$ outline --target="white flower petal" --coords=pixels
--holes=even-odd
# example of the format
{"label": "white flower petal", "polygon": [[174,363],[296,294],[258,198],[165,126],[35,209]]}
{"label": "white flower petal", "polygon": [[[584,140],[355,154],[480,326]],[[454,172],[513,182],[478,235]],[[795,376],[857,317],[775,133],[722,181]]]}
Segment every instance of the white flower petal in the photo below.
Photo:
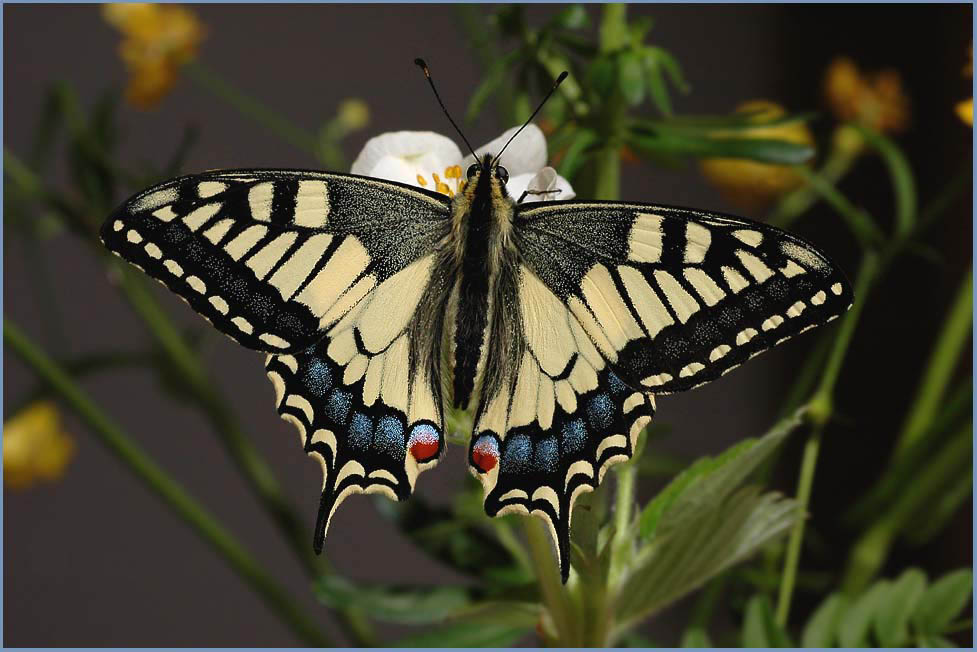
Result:
{"label": "white flower petal", "polygon": [[[372,177],[414,185],[420,185],[417,180],[418,175],[424,177],[430,175],[430,170],[416,165],[401,158],[393,156],[384,156],[374,166],[365,172],[360,172],[353,168],[353,173],[362,174]],[[428,185],[433,184],[432,180],[428,180]]]}
{"label": "white flower petal", "polygon": [[[502,165],[510,172],[510,177],[526,173],[535,173],[547,163],[547,149],[544,133],[534,124],[529,124],[505,150],[502,160]],[[480,158],[486,153],[497,155],[520,127],[514,127],[506,131],[502,135],[476,150]],[[462,163],[463,171],[475,161],[469,154]]]}
{"label": "white flower petal", "polygon": [[[445,168],[459,164],[461,158],[461,152],[455,143],[448,138],[434,132],[416,131],[401,131],[384,133],[367,141],[351,168],[351,173],[372,176],[382,176],[373,171],[388,157],[395,157],[403,160],[405,164],[417,169],[417,173],[428,177],[432,172],[442,175]],[[391,163],[383,162],[385,169],[390,169]],[[408,182],[417,185],[415,177]]]}
{"label": "white flower petal", "polygon": [[526,203],[539,201],[566,200],[575,197],[575,193],[567,180],[559,175],[552,167],[545,167],[536,174],[528,173],[512,176],[506,186],[508,193],[517,202],[525,190],[542,191],[560,190],[556,192],[544,194],[528,194],[522,202]]}

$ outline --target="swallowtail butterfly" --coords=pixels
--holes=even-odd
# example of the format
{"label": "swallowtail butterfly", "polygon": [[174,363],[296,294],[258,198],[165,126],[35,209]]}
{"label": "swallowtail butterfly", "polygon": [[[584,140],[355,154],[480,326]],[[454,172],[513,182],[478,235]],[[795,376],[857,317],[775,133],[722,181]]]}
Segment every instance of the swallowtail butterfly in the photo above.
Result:
{"label": "swallowtail butterfly", "polygon": [[469,168],[466,188],[453,198],[417,187],[356,175],[295,170],[214,171],[171,180],[134,195],[109,217],[101,232],[105,246],[175,291],[219,330],[246,347],[267,353],[266,371],[274,386],[279,414],[299,430],[306,452],[320,462],[324,474],[313,547],[320,552],[331,517],[344,498],[355,493],[380,493],[401,501],[411,496],[418,474],[434,466],[445,453],[445,402],[475,410],[467,463],[484,486],[486,512],[492,516],[513,512],[539,514],[547,523],[556,543],[564,582],[569,574],[569,530],[575,498],[597,487],[610,466],[630,458],[638,436],[655,412],[654,395],[688,390],[717,378],[766,349],[843,313],[852,303],[852,290],[842,273],[813,245],[771,226],[706,211],[630,202],[544,201],[522,204],[507,195],[499,157],[488,154]]}

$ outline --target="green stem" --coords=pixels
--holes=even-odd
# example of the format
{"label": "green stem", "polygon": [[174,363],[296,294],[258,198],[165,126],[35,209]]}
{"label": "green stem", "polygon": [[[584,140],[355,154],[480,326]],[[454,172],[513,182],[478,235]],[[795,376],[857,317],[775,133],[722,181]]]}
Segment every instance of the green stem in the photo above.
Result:
{"label": "green stem", "polygon": [[787,624],[799,563],[808,508],[810,501],[823,430],[832,413],[834,388],[871,286],[878,272],[879,255],[868,251],[863,258],[854,289],[855,302],[852,308],[842,319],[841,326],[835,338],[818,387],[808,405],[807,418],[812,424],[812,429],[804,448],[799,477],[797,494],[798,510],[802,517],[798,519],[791,532],[787,547],[776,613],[776,622],[782,626]]}
{"label": "green stem", "polygon": [[272,610],[288,624],[301,641],[309,645],[330,646],[331,642],[299,608],[290,598],[288,592],[267,575],[254,558],[224,529],[222,525],[162,470],[74,383],[72,379],[29,339],[15,324],[4,318],[4,340],[42,379],[53,387],[100,439],[142,482],[171,508],[193,529],[253,588]]}
{"label": "green stem", "polygon": [[936,499],[947,484],[969,467],[972,459],[972,423],[968,424],[954,435],[951,439],[915,477],[911,491],[902,492],[888,510],[872,523],[851,549],[847,568],[842,583],[842,590],[851,596],[861,592],[876,575],[884,562],[899,530],[906,526],[915,514]]}
{"label": "green stem", "polygon": [[184,68],[186,74],[201,86],[226,102],[242,114],[262,125],[285,141],[299,149],[318,156],[319,152],[318,141],[314,133],[296,125],[254,98],[231,85],[216,73],[197,62],[190,62]]}
{"label": "green stem", "polygon": [[917,201],[914,178],[908,161],[903,153],[896,144],[880,133],[863,125],[853,124],[852,127],[858,131],[862,138],[879,153],[888,168],[894,194],[895,206],[895,234],[900,237],[908,236],[915,226],[917,213]]}
{"label": "green stem", "polygon": [[805,180],[809,187],[821,197],[841,216],[863,248],[879,244],[884,238],[884,234],[867,212],[855,206],[837,189],[833,183],[819,174],[810,170],[805,166],[793,166],[796,173]]}
{"label": "green stem", "polygon": [[[186,384],[187,397],[197,403],[213,424],[222,444],[240,469],[253,493],[282,532],[294,553],[312,578],[333,572],[325,556],[315,554],[310,543],[307,530],[288,502],[272,471],[241,429],[226,403],[214,388],[213,382],[170,319],[147,290],[145,283],[122,264],[112,260],[120,274],[122,291],[136,312],[144,321],[174,369]],[[359,610],[347,609],[339,612],[340,620],[346,634],[356,643],[363,645],[376,644],[376,639]]]}
{"label": "green stem", "polygon": [[565,647],[574,647],[579,645],[578,624],[569,595],[561,580],[558,562],[554,554],[551,538],[545,530],[541,519],[535,516],[528,516],[523,518],[525,532],[530,554],[543,600],[555,626],[559,645]]}
{"label": "green stem", "polygon": [[895,450],[895,457],[903,456],[922,437],[937,414],[947,386],[952,379],[955,370],[959,364],[964,348],[970,340],[972,331],[973,305],[973,279],[971,265],[966,272],[955,300],[946,317],[919,386],[917,394],[907,415],[905,423],[899,436]]}
{"label": "green stem", "polygon": [[608,145],[597,152],[594,158],[595,164],[593,170],[595,177],[593,198],[599,200],[616,200],[620,198],[620,167],[621,163],[619,148],[615,145]]}
{"label": "green stem", "polygon": [[[781,199],[768,216],[766,221],[770,224],[782,228],[786,228],[807,211],[823,196],[809,185],[804,185]],[[824,164],[816,173],[824,182],[833,186],[848,172],[857,159],[859,151],[848,147],[838,146],[837,142],[845,140],[839,137],[842,130],[851,128],[843,126],[836,130],[834,140],[835,144]]]}

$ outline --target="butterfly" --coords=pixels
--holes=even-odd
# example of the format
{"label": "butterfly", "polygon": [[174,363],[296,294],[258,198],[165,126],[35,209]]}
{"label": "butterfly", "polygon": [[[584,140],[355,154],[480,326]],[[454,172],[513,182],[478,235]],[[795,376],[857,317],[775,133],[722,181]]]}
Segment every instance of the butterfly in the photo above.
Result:
{"label": "butterfly", "polygon": [[543,517],[553,537],[564,582],[569,574],[569,532],[574,503],[581,493],[596,489],[611,465],[630,459],[638,436],[656,413],[654,396],[688,390],[718,378],[764,350],[842,314],[853,302],[846,277],[812,244],[771,226],[707,211],[631,202],[546,200],[525,204],[507,195],[501,152],[474,158],[464,189],[452,198],[419,187],[357,175],[299,170],[227,170],[180,177],[144,190],[123,203],[106,221],[100,234],[107,248],[163,283],[221,331],[245,347],[267,353],[266,370],[275,390],[278,413],[298,429],[305,451],[322,465],[323,476],[313,548],[320,553],[331,518],[346,496],[378,492],[398,501],[410,497],[420,473],[436,465],[445,452],[445,405],[475,411],[467,464],[483,485],[487,514],[528,513]]}

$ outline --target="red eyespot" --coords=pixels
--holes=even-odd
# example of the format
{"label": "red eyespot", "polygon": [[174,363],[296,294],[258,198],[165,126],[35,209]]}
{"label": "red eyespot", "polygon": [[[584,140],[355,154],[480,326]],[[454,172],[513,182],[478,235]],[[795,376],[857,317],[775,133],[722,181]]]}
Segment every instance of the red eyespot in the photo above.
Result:
{"label": "red eyespot", "polygon": [[486,435],[478,439],[472,449],[471,458],[472,464],[482,472],[486,473],[490,471],[498,464],[499,458],[498,445],[494,437]]}
{"label": "red eyespot", "polygon": [[428,461],[436,456],[439,451],[440,437],[437,431],[433,426],[426,424],[418,424],[412,428],[411,434],[408,441],[408,448],[412,456],[419,462],[423,462]]}

